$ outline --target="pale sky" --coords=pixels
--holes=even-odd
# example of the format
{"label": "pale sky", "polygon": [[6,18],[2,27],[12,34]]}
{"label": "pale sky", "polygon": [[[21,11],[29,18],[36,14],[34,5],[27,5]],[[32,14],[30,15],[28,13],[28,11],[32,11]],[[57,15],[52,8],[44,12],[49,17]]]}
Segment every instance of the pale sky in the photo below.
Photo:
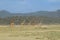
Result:
{"label": "pale sky", "polygon": [[0,10],[5,10],[9,11],[13,13],[16,13],[19,12],[17,13],[22,12],[24,13],[29,12],[42,11],[54,11],[60,9],[60,0],[0,0]]}

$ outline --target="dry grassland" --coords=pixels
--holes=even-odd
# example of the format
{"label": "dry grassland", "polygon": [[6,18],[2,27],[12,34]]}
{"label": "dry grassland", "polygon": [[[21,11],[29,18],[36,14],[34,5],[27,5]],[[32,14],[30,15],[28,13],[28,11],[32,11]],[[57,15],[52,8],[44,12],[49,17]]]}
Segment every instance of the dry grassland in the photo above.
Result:
{"label": "dry grassland", "polygon": [[35,26],[29,25],[14,25],[14,28],[10,28],[10,26],[8,25],[0,25],[0,40],[60,40],[60,25],[42,25],[41,27],[36,25]]}

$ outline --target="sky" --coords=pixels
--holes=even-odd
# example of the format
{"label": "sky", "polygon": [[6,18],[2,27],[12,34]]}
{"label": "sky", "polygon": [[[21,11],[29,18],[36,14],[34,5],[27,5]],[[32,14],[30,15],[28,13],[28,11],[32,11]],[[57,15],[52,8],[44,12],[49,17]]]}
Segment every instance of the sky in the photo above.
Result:
{"label": "sky", "polygon": [[0,0],[0,10],[6,10],[13,13],[22,13],[20,12],[25,13],[30,12],[43,11],[55,11],[59,9],[60,9],[60,0]]}

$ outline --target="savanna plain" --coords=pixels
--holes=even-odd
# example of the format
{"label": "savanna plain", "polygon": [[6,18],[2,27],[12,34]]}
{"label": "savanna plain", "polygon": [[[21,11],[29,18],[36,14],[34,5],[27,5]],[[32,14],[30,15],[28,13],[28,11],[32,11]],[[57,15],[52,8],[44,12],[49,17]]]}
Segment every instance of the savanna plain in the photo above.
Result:
{"label": "savanna plain", "polygon": [[60,24],[56,25],[41,25],[43,26],[33,25],[34,26],[30,25],[14,25],[13,29],[12,27],[11,29],[10,25],[0,25],[0,40],[60,40]]}

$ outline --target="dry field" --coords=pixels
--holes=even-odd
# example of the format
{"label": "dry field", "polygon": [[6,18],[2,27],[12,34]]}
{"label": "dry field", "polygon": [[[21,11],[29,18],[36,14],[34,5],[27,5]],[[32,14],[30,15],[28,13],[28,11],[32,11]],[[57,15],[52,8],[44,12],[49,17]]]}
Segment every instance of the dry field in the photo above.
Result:
{"label": "dry field", "polygon": [[15,27],[14,28],[10,28],[10,26],[8,25],[0,25],[0,40],[60,40],[60,25],[42,25],[41,27],[36,25],[35,26],[27,25],[14,25]]}

